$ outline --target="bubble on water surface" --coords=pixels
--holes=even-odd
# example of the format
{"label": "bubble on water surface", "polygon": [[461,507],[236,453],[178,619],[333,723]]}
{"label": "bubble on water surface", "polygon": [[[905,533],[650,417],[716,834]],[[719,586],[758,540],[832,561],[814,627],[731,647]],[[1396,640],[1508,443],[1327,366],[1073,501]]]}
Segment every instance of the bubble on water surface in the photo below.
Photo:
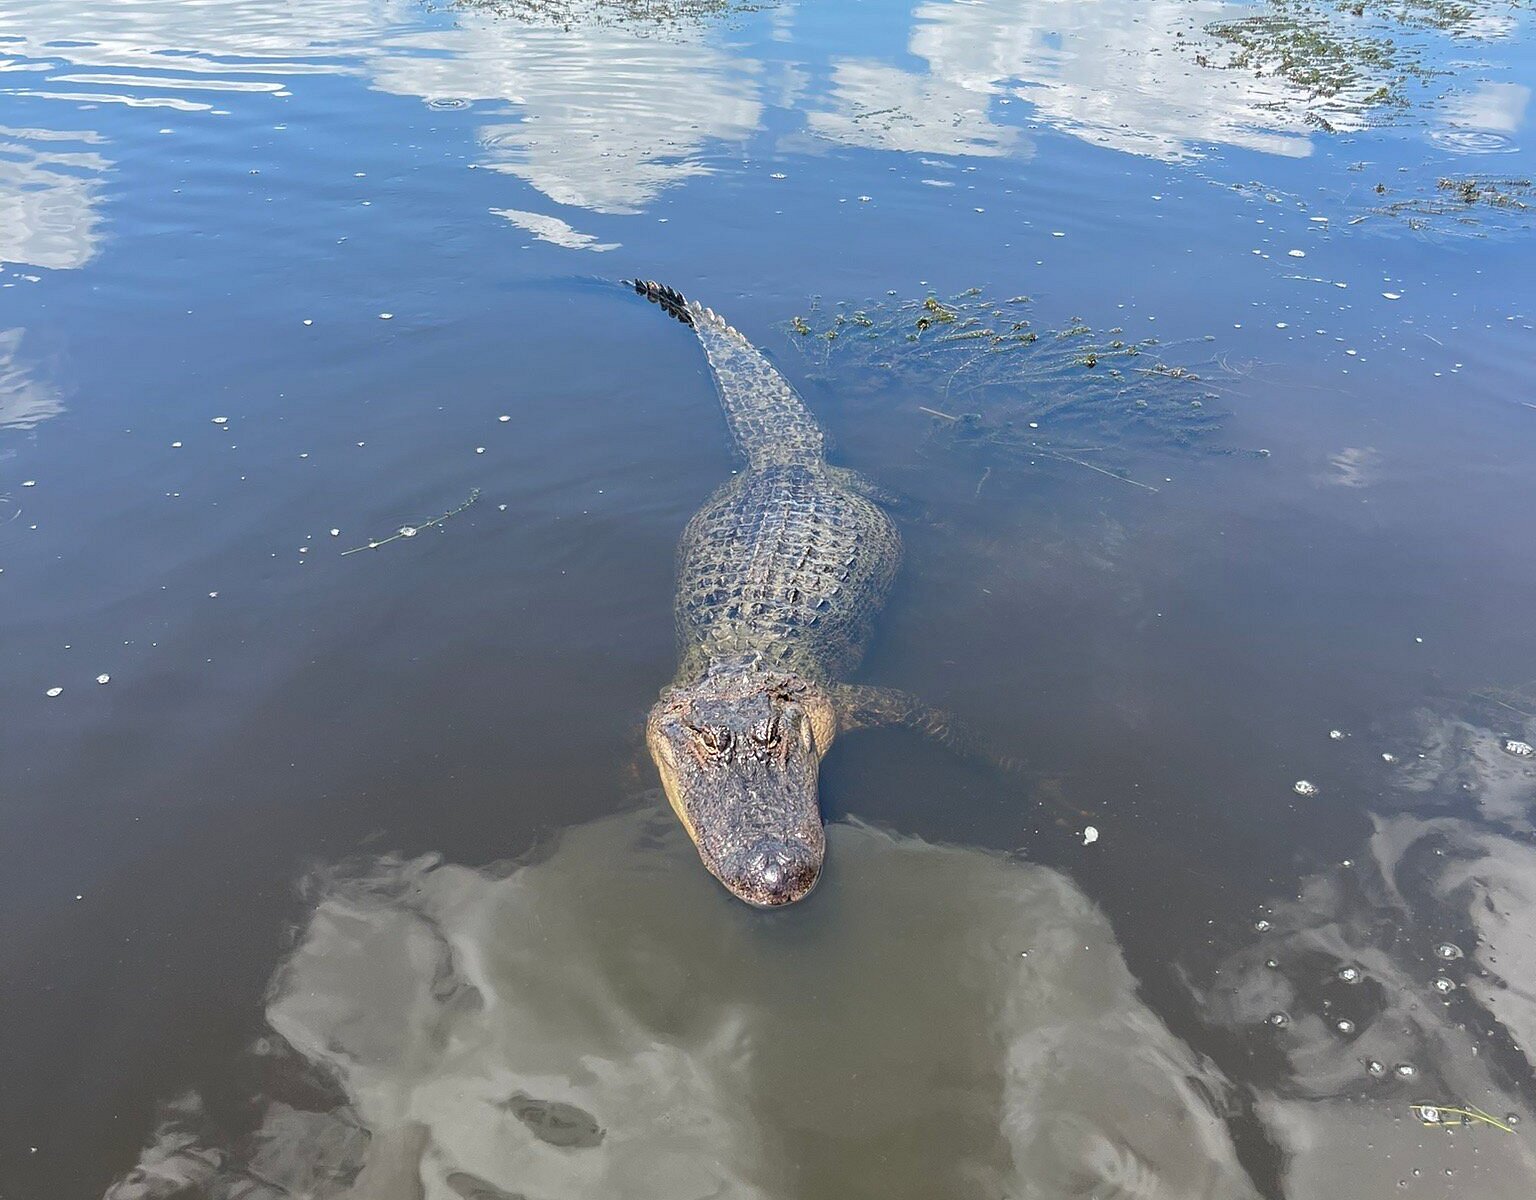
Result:
{"label": "bubble on water surface", "polygon": [[1297,781],[1293,786],[1293,791],[1300,796],[1311,797],[1319,794],[1319,790],[1317,786],[1308,780],[1303,779]]}
{"label": "bubble on water surface", "polygon": [[1400,1078],[1407,1079],[1411,1079],[1416,1077],[1418,1073],[1417,1068],[1411,1063],[1404,1062],[1398,1064],[1393,1068],[1394,1074]]}
{"label": "bubble on water surface", "polygon": [[1329,737],[1333,740],[1341,740],[1346,736],[1344,732],[1338,729],[1334,729],[1329,731]]}
{"label": "bubble on water surface", "polygon": [[1524,758],[1536,757],[1536,749],[1528,742],[1516,739],[1506,739],[1503,744],[1503,748],[1507,753]]}
{"label": "bubble on water surface", "polygon": [[459,110],[469,107],[471,101],[462,97],[433,97],[426,101],[427,107],[438,110]]}
{"label": "bubble on water surface", "polygon": [[100,685],[104,685],[109,684],[111,679],[110,675],[106,673],[101,673],[96,678],[96,682]]}
{"label": "bubble on water surface", "polygon": [[1346,1018],[1335,1022],[1335,1030],[1342,1035],[1348,1036],[1354,1033],[1356,1027],[1354,1022]]}
{"label": "bubble on water surface", "polygon": [[1271,922],[1265,919],[1260,919],[1254,923],[1254,929],[1260,932],[1265,932],[1271,929]]}
{"label": "bubble on water surface", "polygon": [[1365,1060],[1364,1065],[1367,1073],[1374,1077],[1381,1077],[1385,1075],[1387,1070],[1384,1064],[1376,1060]]}
{"label": "bubble on water surface", "polygon": [[1439,976],[1433,982],[1433,986],[1438,993],[1445,994],[1450,994],[1455,988],[1455,982],[1446,976]]}
{"label": "bubble on water surface", "polygon": [[1444,960],[1453,960],[1461,958],[1463,955],[1462,949],[1454,944],[1447,942],[1438,945],[1436,949],[1436,953],[1438,957]]}
{"label": "bubble on water surface", "polygon": [[1288,1026],[1290,1023],[1290,1018],[1288,1014],[1282,1011],[1277,1011],[1270,1014],[1267,1019],[1267,1023],[1272,1027],[1281,1028]]}
{"label": "bubble on water surface", "polygon": [[1346,983],[1353,984],[1359,982],[1362,977],[1361,971],[1355,966],[1350,965],[1342,968],[1337,973],[1340,980]]}
{"label": "bubble on water surface", "polygon": [[62,694],[63,688],[59,686],[54,686],[47,690],[46,695],[50,698],[54,698]]}

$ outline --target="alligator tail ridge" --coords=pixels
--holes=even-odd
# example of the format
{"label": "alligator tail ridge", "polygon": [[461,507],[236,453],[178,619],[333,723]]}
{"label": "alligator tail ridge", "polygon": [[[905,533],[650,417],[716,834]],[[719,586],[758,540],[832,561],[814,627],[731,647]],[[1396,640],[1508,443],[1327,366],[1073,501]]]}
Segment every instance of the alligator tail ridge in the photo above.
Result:
{"label": "alligator tail ridge", "polygon": [[694,326],[694,305],[690,302],[676,289],[652,280],[633,279],[620,281],[633,289],[636,293],[662,308],[664,312],[688,326]]}
{"label": "alligator tail ridge", "polygon": [[776,465],[824,466],[824,438],[820,428],[790,384],[743,334],[710,308],[689,299],[673,287],[651,280],[623,280],[623,284],[693,329],[700,341],[711,369],[725,416],[738,447],[753,469]]}

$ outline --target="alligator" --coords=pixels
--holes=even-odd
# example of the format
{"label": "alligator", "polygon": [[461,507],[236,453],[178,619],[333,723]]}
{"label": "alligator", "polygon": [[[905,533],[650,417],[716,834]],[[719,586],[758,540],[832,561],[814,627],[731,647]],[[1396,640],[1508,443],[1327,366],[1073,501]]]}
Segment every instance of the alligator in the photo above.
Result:
{"label": "alligator", "polygon": [[811,891],[824,865],[825,841],[818,796],[818,766],[839,735],[857,729],[894,724],[917,728],[955,746],[963,737],[946,715],[897,690],[847,683],[864,654],[902,558],[901,538],[875,487],[852,470],[827,463],[823,431],[791,385],[743,335],[711,310],[656,281],[626,280],[628,286],[695,331],[709,363],[732,436],[745,467],[712,495],[688,523],[679,546],[676,616],[681,658],[676,676],[648,714],[645,737],[668,799],[707,868],[734,896],[761,908],[797,902]]}

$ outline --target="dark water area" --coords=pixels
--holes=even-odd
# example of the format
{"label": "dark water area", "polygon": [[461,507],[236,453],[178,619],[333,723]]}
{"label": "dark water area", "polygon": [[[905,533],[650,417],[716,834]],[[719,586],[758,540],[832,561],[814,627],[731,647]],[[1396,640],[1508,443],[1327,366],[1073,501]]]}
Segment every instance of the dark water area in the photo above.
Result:
{"label": "dark water area", "polygon": [[[1529,1197],[1536,1188],[1536,756],[1536,147],[1536,16],[1525,3],[936,0],[829,4],[285,0],[21,0],[0,11],[0,1160],[0,1198],[1001,1197]],[[946,707],[1023,769],[999,772],[894,730],[848,736],[823,764],[827,878],[805,903],[766,915],[737,904],[706,875],[657,788],[640,723],[675,668],[672,570],[680,530],[734,464],[698,344],[613,281],[638,273],[714,306],[769,355],[826,427],[837,458],[890,491],[907,557],[860,676]]]}

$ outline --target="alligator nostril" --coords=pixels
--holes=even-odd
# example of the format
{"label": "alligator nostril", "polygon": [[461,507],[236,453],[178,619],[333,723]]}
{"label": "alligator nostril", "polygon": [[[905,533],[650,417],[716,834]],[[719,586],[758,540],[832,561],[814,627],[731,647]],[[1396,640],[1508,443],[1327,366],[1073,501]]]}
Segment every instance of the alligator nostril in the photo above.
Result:
{"label": "alligator nostril", "polygon": [[774,906],[794,901],[806,894],[815,882],[819,866],[818,858],[809,847],[773,839],[764,839],[753,846],[745,857],[744,890],[737,893],[759,905]]}

